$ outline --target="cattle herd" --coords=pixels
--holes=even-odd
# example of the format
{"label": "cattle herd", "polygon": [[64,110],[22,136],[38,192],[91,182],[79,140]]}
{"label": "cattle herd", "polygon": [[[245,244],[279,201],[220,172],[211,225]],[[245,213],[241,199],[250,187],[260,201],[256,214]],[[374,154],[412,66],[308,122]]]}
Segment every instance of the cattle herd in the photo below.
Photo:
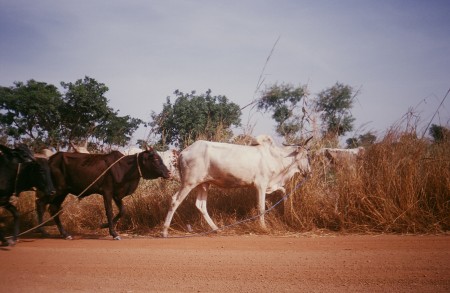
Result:
{"label": "cattle herd", "polygon": [[[198,140],[180,152],[173,150],[158,152],[150,148],[131,154],[124,154],[118,151],[113,151],[108,154],[91,154],[78,150],[74,147],[72,152],[58,152],[44,156],[34,155],[27,146],[22,144],[12,148],[0,145],[0,206],[10,212],[14,220],[12,237],[6,237],[0,229],[0,239],[2,247],[16,243],[19,232],[19,212],[10,201],[11,197],[27,190],[36,190],[36,209],[39,223],[43,223],[43,214],[46,208],[55,222],[62,237],[71,240],[71,235],[64,229],[59,217],[62,204],[69,193],[81,199],[92,194],[99,194],[103,196],[107,221],[101,228],[108,228],[113,239],[120,240],[120,236],[115,230],[116,223],[124,213],[123,197],[134,193],[141,178],[149,180],[159,178],[179,180],[180,188],[172,197],[170,206],[163,227],[162,236],[167,237],[172,218],[178,207],[191,191],[196,187],[197,193],[195,205],[211,228],[215,231],[219,229],[210,217],[207,210],[207,198],[210,185],[215,185],[223,188],[251,186],[257,190],[260,226],[265,229],[264,215],[266,194],[279,190],[285,192],[284,186],[291,177],[298,172],[307,177],[311,171],[309,150],[306,146],[310,138],[304,144],[277,146],[270,136],[261,135],[252,140],[251,145],[241,145]],[[336,160],[335,149],[322,150],[326,156]],[[118,207],[118,213],[113,215],[112,201]],[[40,232],[45,233],[41,227],[37,226]]]}

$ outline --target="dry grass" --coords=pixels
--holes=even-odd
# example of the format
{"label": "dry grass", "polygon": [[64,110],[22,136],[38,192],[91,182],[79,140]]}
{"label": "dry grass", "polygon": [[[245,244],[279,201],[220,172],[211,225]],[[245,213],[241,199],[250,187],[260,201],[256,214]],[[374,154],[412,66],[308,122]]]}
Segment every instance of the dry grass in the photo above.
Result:
{"label": "dry grass", "polygon": [[[339,166],[329,169],[325,168],[318,158],[313,159],[313,176],[297,190],[293,190],[295,185],[303,178],[293,178],[287,189],[290,196],[265,216],[269,229],[268,234],[314,231],[320,229],[351,232],[422,233],[436,233],[448,231],[450,227],[450,141],[435,144],[423,139],[418,139],[412,134],[393,131],[387,134],[382,141],[367,149],[364,157],[354,166]],[[162,226],[172,196],[180,184],[176,182],[159,179],[150,181],[142,181],[136,193],[125,198],[127,213],[118,224],[118,230],[122,233],[132,233],[158,236]],[[212,188],[208,200],[208,210],[219,228],[256,215],[256,193],[251,189],[226,189]],[[85,233],[107,235],[107,229],[99,229],[100,224],[106,221],[102,198],[97,195],[79,201],[72,196],[64,203],[65,209],[62,218],[64,224],[71,233]],[[207,232],[209,228],[195,207],[195,195],[191,194],[177,211],[172,222],[172,233],[183,233],[188,232],[187,224],[191,226],[194,232]],[[22,231],[36,224],[33,193],[26,193],[21,196],[18,207],[22,213],[21,226]],[[251,221],[228,229],[223,233],[268,233],[259,229],[258,221]],[[267,196],[267,207],[271,206],[284,196],[279,192]],[[7,214],[1,210],[0,217],[4,217],[7,228],[12,224]]]}

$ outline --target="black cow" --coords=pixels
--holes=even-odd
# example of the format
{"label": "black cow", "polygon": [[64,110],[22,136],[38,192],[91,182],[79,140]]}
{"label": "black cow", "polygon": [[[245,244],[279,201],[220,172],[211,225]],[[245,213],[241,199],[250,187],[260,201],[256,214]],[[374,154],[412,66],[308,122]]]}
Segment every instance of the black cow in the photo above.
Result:
{"label": "black cow", "polygon": [[[117,222],[124,213],[124,208],[122,200],[125,196],[132,194],[137,188],[140,178],[149,179],[155,179],[160,177],[169,178],[171,174],[163,163],[161,158],[156,152],[151,149],[135,155],[125,156],[118,151],[114,151],[109,154],[95,154],[73,153],[60,152],[55,154],[49,159],[49,163],[53,180],[56,188],[56,195],[51,198],[42,198],[38,199],[39,204],[37,206],[40,210],[46,203],[50,204],[49,211],[52,216],[57,215],[53,218],[62,236],[67,239],[71,239],[71,237],[64,229],[61,224],[58,213],[65,198],[70,193],[81,198],[94,194],[100,194],[103,196],[108,223],[101,226],[104,228],[108,227],[110,235],[116,240],[121,240],[120,236],[116,232],[114,228]],[[113,218],[112,200],[113,199],[119,210],[118,214]],[[42,216],[43,210],[38,213],[40,223],[42,223]],[[85,190],[91,183],[92,185],[85,192]],[[106,169],[114,164],[109,170]],[[107,172],[102,175],[105,170]],[[92,183],[97,179],[96,183]]]}
{"label": "black cow", "polygon": [[15,242],[19,231],[19,214],[15,206],[10,203],[10,199],[13,194],[18,195],[23,191],[30,190],[34,187],[47,196],[52,196],[55,191],[51,179],[50,172],[47,160],[43,159],[34,159],[30,150],[24,144],[14,149],[10,149],[4,146],[0,145],[1,152],[0,155],[0,206],[6,209],[13,215],[14,221],[14,229],[11,243],[8,242],[0,230],[0,237],[1,245],[6,246]]}
{"label": "black cow", "polygon": [[3,159],[8,161],[10,162],[21,163],[34,161],[34,157],[33,154],[29,148],[24,144],[20,144],[13,149],[10,148],[6,146],[0,144],[0,155],[4,155]]}

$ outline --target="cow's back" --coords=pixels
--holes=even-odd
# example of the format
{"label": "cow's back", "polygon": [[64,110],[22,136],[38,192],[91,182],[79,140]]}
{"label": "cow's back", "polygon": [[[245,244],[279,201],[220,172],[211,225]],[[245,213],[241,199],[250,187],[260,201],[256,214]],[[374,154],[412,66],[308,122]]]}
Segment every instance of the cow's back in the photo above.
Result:
{"label": "cow's back", "polygon": [[[117,160],[123,156],[120,152],[115,151],[109,154],[92,154],[78,153],[58,152],[49,159],[49,164],[52,176],[56,187],[59,191],[64,190],[73,193],[79,192],[99,178],[105,170]],[[97,182],[96,184],[100,185],[106,176],[102,176]]]}
{"label": "cow's back", "polygon": [[179,161],[180,173],[182,180],[192,183],[199,182],[210,182],[220,186],[226,185],[226,187],[249,185],[253,183],[258,173],[266,171],[266,165],[263,159],[263,155],[268,155],[264,147],[260,146],[248,146],[204,141],[197,141],[181,152]]}

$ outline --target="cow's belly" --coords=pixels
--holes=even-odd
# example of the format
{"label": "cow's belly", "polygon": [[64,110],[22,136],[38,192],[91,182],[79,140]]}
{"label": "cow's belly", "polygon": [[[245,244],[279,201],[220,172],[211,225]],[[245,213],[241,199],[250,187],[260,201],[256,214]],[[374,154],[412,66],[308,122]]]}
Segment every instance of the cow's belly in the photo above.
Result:
{"label": "cow's belly", "polygon": [[244,180],[243,178],[231,177],[225,177],[221,178],[216,178],[209,180],[208,181],[208,182],[220,187],[227,188],[243,187],[253,185],[253,182],[248,180]]}

